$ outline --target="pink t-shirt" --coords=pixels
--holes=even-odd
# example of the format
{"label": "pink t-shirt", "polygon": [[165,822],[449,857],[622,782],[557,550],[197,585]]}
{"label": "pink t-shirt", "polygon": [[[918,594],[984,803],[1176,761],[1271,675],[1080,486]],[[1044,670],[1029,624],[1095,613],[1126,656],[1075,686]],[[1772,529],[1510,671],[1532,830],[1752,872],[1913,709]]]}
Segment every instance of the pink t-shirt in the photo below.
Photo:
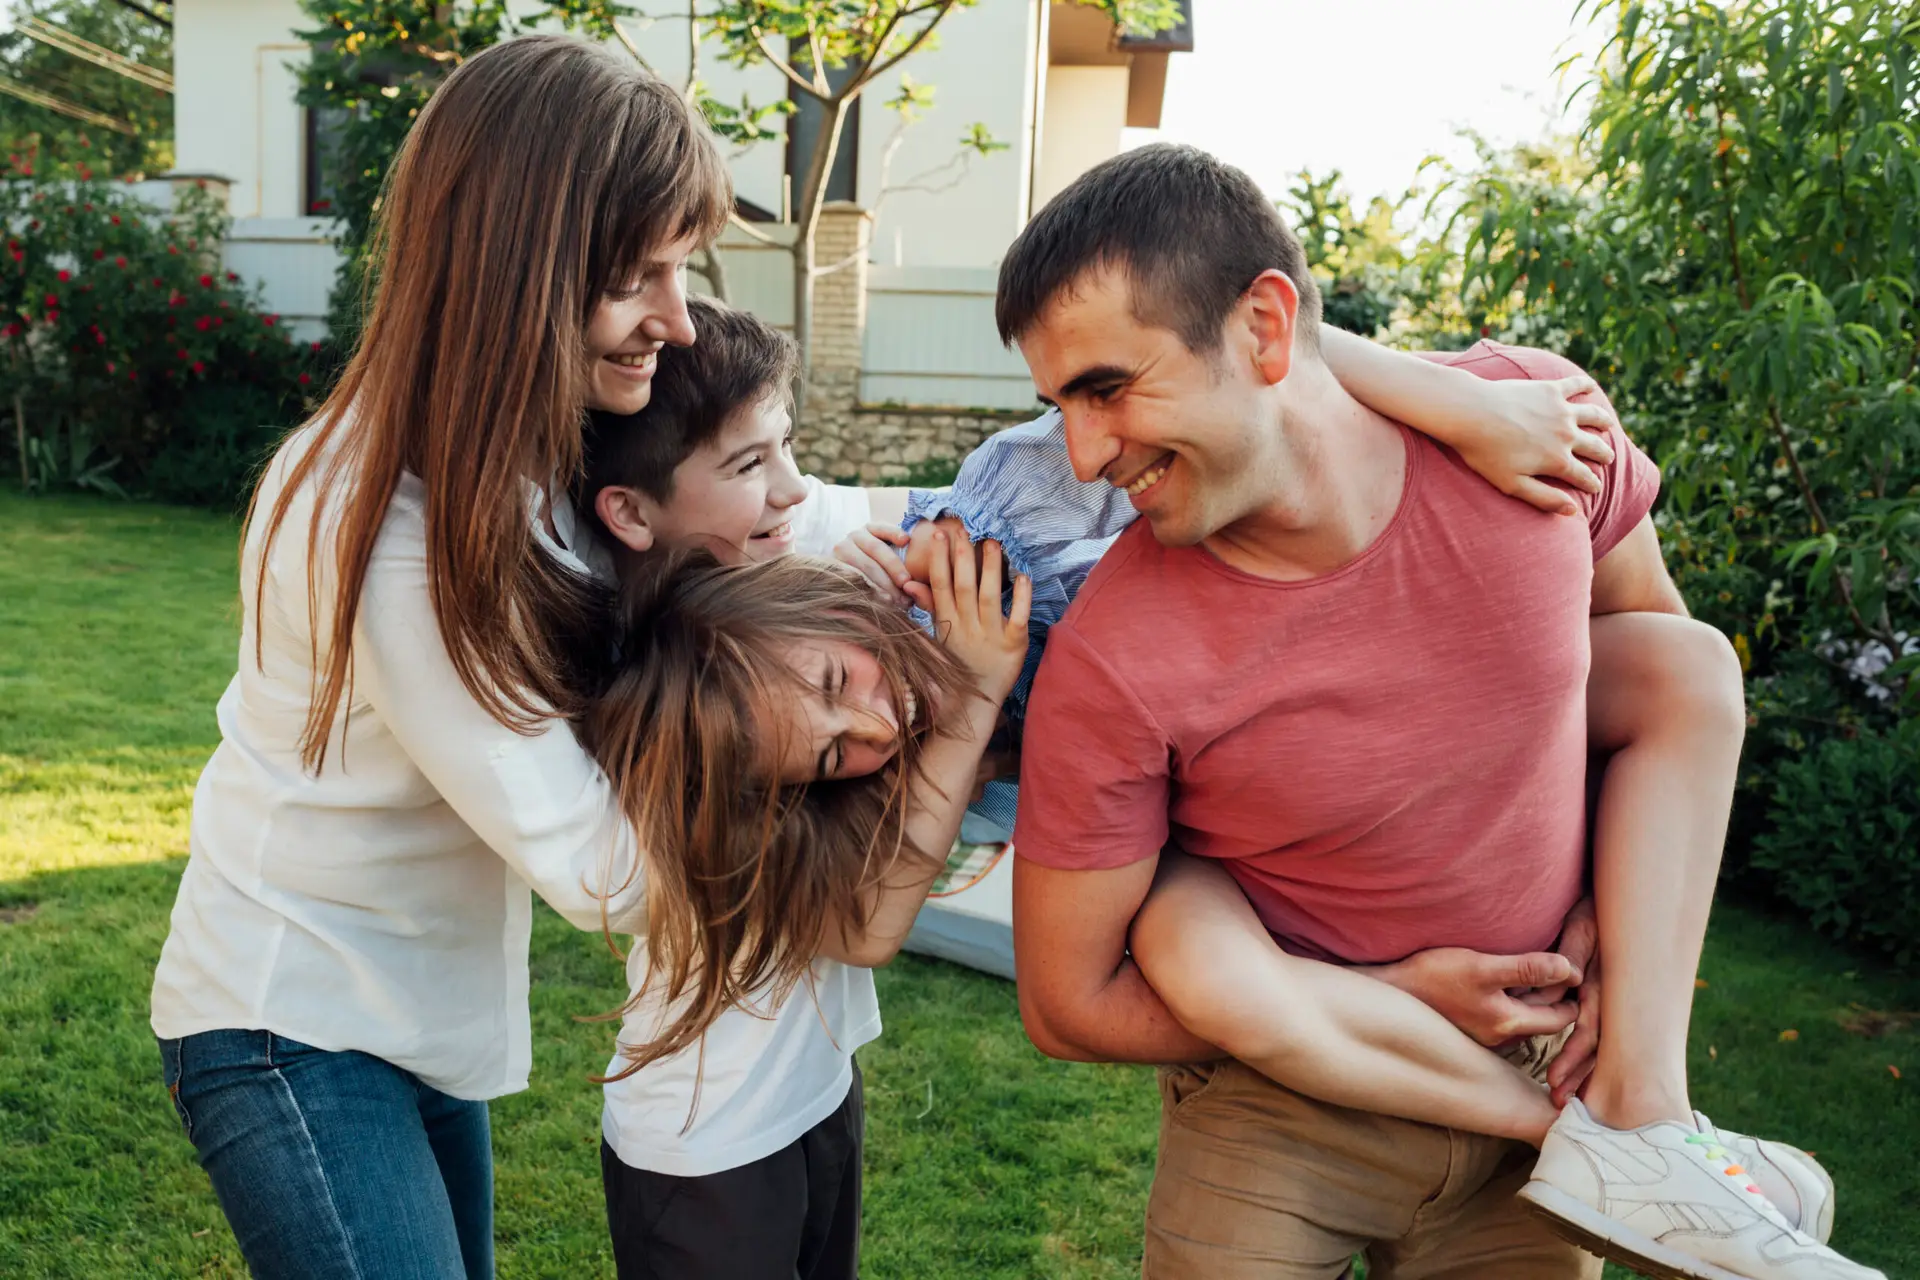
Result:
{"label": "pink t-shirt", "polygon": [[[1111,869],[1155,855],[1169,839],[1192,854],[1223,860],[1273,934],[1294,953],[1355,963],[1387,963],[1436,945],[1512,954],[1549,947],[1583,886],[1589,617],[1593,568],[1647,513],[1658,489],[1658,469],[1616,431],[1603,494],[1579,496],[1586,520],[1544,514],[1491,488],[1447,449],[1407,430],[1408,463],[1402,500],[1387,529],[1354,562],[1314,580],[1278,582],[1238,572],[1202,548],[1163,548],[1139,520],[1111,547],[1049,638],[1026,721],[1016,852],[1028,860],[1060,869]],[[1445,361],[1489,379],[1562,377],[1579,370],[1549,353],[1482,343]]]}

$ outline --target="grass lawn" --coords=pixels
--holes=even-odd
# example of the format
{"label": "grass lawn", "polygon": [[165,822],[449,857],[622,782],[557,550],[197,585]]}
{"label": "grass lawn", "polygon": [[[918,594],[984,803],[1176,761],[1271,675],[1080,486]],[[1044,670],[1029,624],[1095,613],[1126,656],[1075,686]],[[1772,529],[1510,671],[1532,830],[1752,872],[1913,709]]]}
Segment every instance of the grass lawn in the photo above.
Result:
{"label": "grass lawn", "polygon": [[[235,664],[235,524],[198,512],[77,498],[27,499],[0,488],[0,1277],[241,1276],[245,1269],[164,1097],[147,1020],[147,992],[186,845],[192,782],[216,738],[212,706]],[[905,958],[879,975],[888,1034],[861,1054],[870,1100],[865,1269],[872,1277],[1118,1277],[1138,1273],[1138,1220],[1151,1169],[1157,1108],[1150,1072],[1136,1068],[1071,1066],[1043,1060],[1021,1036],[1011,986],[949,965]],[[1694,1067],[1697,1103],[1733,1127],[1796,1140],[1820,1154],[1842,1186],[1838,1246],[1896,1276],[1920,1275],[1920,1035],[1910,1025],[1873,1038],[1842,1026],[1849,1009],[1920,1010],[1920,993],[1778,918],[1723,905],[1709,941],[1695,1023]],[[620,971],[595,938],[574,932],[543,908],[534,939],[535,1087],[494,1106],[502,1276],[611,1276],[597,1179],[598,1093],[583,1078],[604,1063],[610,1030],[573,1019],[619,1002]]]}

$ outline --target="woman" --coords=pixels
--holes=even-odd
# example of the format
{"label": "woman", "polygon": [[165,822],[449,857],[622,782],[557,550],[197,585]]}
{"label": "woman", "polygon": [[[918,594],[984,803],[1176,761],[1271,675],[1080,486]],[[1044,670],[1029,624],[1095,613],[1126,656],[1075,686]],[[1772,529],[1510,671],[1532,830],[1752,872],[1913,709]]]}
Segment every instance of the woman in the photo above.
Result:
{"label": "woman", "polygon": [[[170,1093],[256,1277],[491,1276],[492,1175],[486,1100],[525,1087],[530,1057],[527,958],[531,886],[579,927],[597,929],[633,915],[643,896],[633,837],[610,786],[560,719],[576,710],[566,639],[592,625],[574,521],[554,481],[576,469],[586,409],[633,413],[646,404],[656,351],[694,340],[682,293],[685,257],[718,234],[732,203],[727,171],[703,126],[671,88],[595,47],[557,37],[530,37],[485,50],[452,74],[422,113],[394,164],[383,200],[372,304],[362,343],[318,418],[283,444],[256,492],[243,543],[241,666],[218,706],[223,739],[195,790],[190,853],[153,989],[152,1020]],[[626,886],[604,902],[593,888]]]}

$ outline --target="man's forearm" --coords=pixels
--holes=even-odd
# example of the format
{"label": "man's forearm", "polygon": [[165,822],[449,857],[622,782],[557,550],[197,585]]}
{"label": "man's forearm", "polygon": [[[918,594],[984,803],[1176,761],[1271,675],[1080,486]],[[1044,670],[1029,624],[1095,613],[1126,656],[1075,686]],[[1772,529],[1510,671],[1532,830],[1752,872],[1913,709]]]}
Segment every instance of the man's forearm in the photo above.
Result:
{"label": "man's forearm", "polygon": [[1048,1056],[1072,1061],[1165,1064],[1214,1060],[1224,1055],[1219,1048],[1185,1030],[1146,981],[1131,958],[1125,958],[1109,982],[1090,998],[1076,1003],[1075,1009],[1048,1014],[1026,998],[1027,983],[1022,985],[1022,1012],[1031,1040]]}

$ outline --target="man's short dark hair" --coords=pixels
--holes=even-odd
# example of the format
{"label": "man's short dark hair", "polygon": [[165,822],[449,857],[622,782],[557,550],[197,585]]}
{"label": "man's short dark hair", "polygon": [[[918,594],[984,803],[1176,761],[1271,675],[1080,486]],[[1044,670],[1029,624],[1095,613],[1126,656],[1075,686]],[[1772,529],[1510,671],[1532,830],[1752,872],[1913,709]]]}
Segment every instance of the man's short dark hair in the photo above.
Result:
{"label": "man's short dark hair", "polygon": [[789,402],[798,368],[798,349],[790,337],[749,313],[703,297],[689,297],[688,308],[697,336],[691,347],[663,347],[658,354],[649,403],[636,414],[620,415],[592,410],[584,437],[584,458],[575,507],[592,513],[598,493],[606,487],[635,487],[661,503],[672,500],[674,470],[694,452],[716,439],[726,422],[738,412],[777,397]]}
{"label": "man's short dark hair", "polygon": [[1130,284],[1132,315],[1142,324],[1173,330],[1196,354],[1217,351],[1227,317],[1259,274],[1277,268],[1291,279],[1299,296],[1297,332],[1315,350],[1321,301],[1298,239],[1281,220],[1275,207],[1245,173],[1194,147],[1159,143],[1122,154],[1089,170],[1051,200],[1020,233],[1001,263],[995,317],[1003,342],[1011,343],[1033,328],[1046,308],[1089,271],[1107,266],[1119,270]]}

